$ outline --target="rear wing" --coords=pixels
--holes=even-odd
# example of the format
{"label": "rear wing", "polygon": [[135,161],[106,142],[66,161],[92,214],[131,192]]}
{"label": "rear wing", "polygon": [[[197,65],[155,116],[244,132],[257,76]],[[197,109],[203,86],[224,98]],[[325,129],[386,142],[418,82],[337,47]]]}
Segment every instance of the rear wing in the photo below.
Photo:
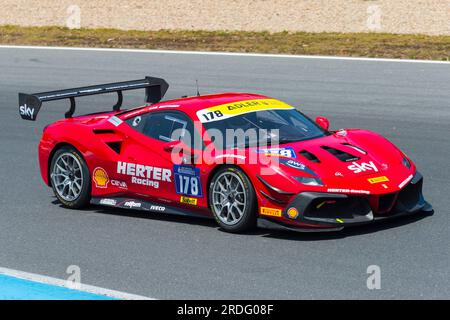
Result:
{"label": "rear wing", "polygon": [[70,109],[65,113],[65,117],[69,118],[73,116],[76,107],[75,100],[76,97],[95,95],[116,92],[118,96],[117,102],[113,107],[114,112],[120,110],[123,100],[122,91],[141,89],[145,89],[145,101],[149,103],[157,103],[163,98],[169,86],[165,79],[150,77],[146,77],[145,79],[113,83],[83,87],[61,90],[38,93],[31,94],[19,93],[19,112],[22,119],[26,120],[35,121],[43,102],[66,99],[70,99]]}

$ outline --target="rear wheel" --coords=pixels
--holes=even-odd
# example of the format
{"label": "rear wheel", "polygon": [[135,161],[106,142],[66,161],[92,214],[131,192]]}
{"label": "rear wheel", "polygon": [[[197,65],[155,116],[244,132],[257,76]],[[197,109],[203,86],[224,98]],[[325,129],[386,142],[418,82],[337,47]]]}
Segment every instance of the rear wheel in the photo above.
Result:
{"label": "rear wheel", "polygon": [[225,230],[229,232],[242,232],[255,227],[256,223],[256,214],[255,210],[257,206],[255,192],[250,181],[243,171],[235,167],[228,166],[220,169],[215,173],[211,181],[209,191],[210,207],[218,224]]}
{"label": "rear wheel", "polygon": [[50,167],[50,175],[52,187],[55,195],[63,205],[69,208],[80,208],[86,206],[90,200],[90,176],[88,168],[84,160],[77,150],[71,147],[62,147],[56,151],[52,159]]}

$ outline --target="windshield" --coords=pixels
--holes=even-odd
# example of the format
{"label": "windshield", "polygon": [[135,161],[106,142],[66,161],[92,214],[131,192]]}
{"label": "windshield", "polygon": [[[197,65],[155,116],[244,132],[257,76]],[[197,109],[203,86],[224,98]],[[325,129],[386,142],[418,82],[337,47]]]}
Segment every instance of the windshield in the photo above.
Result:
{"label": "windshield", "polygon": [[[272,142],[277,142],[280,144],[291,142],[301,141],[326,136],[327,132],[297,110],[293,109],[287,110],[266,110],[246,113],[230,117],[225,119],[212,122],[203,123],[204,127],[213,138],[214,142],[217,147],[222,146],[225,148],[244,147],[251,147],[263,144],[268,146]],[[216,133],[220,133],[225,139],[218,141]],[[233,133],[238,137],[229,139]],[[242,131],[247,132],[242,139]]]}

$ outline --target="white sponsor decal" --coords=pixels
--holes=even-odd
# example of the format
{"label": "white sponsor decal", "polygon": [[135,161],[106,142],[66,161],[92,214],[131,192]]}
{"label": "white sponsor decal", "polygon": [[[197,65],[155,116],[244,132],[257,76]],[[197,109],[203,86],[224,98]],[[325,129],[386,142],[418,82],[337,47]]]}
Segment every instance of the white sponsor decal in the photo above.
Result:
{"label": "white sponsor decal", "polygon": [[35,110],[36,109],[28,107],[27,104],[23,104],[25,105],[19,107],[19,110],[21,115],[26,116],[32,119],[34,118],[34,114]]}
{"label": "white sponsor decal", "polygon": [[370,191],[366,190],[362,190],[348,189],[332,188],[328,188],[330,189],[327,189],[327,193],[328,192],[334,193],[332,192],[339,193],[345,193],[362,194],[370,194]]}
{"label": "white sponsor decal", "polygon": [[230,154],[221,154],[223,155],[219,155],[215,157],[216,159],[227,158],[233,158],[244,159],[242,160],[246,159],[246,157],[242,155]]}
{"label": "white sponsor decal", "polygon": [[162,105],[158,106],[153,106],[147,109],[150,110],[158,109],[171,108],[177,108],[181,105]]}
{"label": "white sponsor decal", "polygon": [[398,187],[401,189],[402,188],[408,183],[412,180],[413,176],[412,173],[411,175],[407,177],[404,181],[400,183]]}
{"label": "white sponsor decal", "polygon": [[362,162],[360,163],[354,162],[350,165],[348,167],[349,170],[353,171],[354,174],[368,171],[372,171],[377,172],[379,171],[375,164],[371,161],[369,162]]}
{"label": "white sponsor decal", "polygon": [[132,125],[134,127],[138,126],[142,119],[142,117],[140,116],[138,116],[133,120]]}
{"label": "white sponsor decal", "polygon": [[112,116],[108,121],[113,124],[113,125],[117,127],[118,126],[123,122],[122,120],[115,116]]}
{"label": "white sponsor decal", "polygon": [[126,183],[127,182],[116,180],[111,180],[111,185],[117,187],[121,189],[128,189],[128,187]]}
{"label": "white sponsor decal", "polygon": [[303,163],[293,160],[288,160],[285,164],[293,168],[301,170],[305,170],[306,168],[306,167]]}
{"label": "white sponsor decal", "polygon": [[115,206],[117,202],[117,201],[113,199],[103,198],[105,199],[101,199],[99,203],[102,205],[106,205]]}
{"label": "white sponsor decal", "polygon": [[132,183],[146,186],[150,186],[155,188],[159,188],[159,181],[171,182],[171,177],[172,173],[170,169],[137,164],[124,162],[119,161],[117,165],[117,173],[132,176],[131,181]]}
{"label": "white sponsor decal", "polygon": [[133,184],[137,184],[145,186],[154,187],[152,188],[158,189],[159,187],[159,181],[134,177],[133,178],[132,176],[131,181]]}
{"label": "white sponsor decal", "polygon": [[155,211],[164,212],[166,208],[163,206],[151,205],[150,208],[150,210]]}
{"label": "white sponsor decal", "polygon": [[123,206],[125,207],[134,208],[141,208],[142,204],[142,203],[132,201],[128,201],[126,202],[125,202]]}

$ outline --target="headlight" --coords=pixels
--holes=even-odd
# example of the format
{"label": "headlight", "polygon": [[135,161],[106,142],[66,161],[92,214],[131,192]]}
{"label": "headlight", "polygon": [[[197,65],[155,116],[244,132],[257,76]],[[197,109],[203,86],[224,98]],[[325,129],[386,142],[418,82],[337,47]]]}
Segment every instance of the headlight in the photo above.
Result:
{"label": "headlight", "polygon": [[323,185],[322,181],[318,178],[306,177],[294,177],[294,179],[305,185],[314,186],[323,186]]}
{"label": "headlight", "polygon": [[408,169],[412,168],[411,167],[411,164],[409,160],[407,158],[403,158],[402,161],[403,165]]}

